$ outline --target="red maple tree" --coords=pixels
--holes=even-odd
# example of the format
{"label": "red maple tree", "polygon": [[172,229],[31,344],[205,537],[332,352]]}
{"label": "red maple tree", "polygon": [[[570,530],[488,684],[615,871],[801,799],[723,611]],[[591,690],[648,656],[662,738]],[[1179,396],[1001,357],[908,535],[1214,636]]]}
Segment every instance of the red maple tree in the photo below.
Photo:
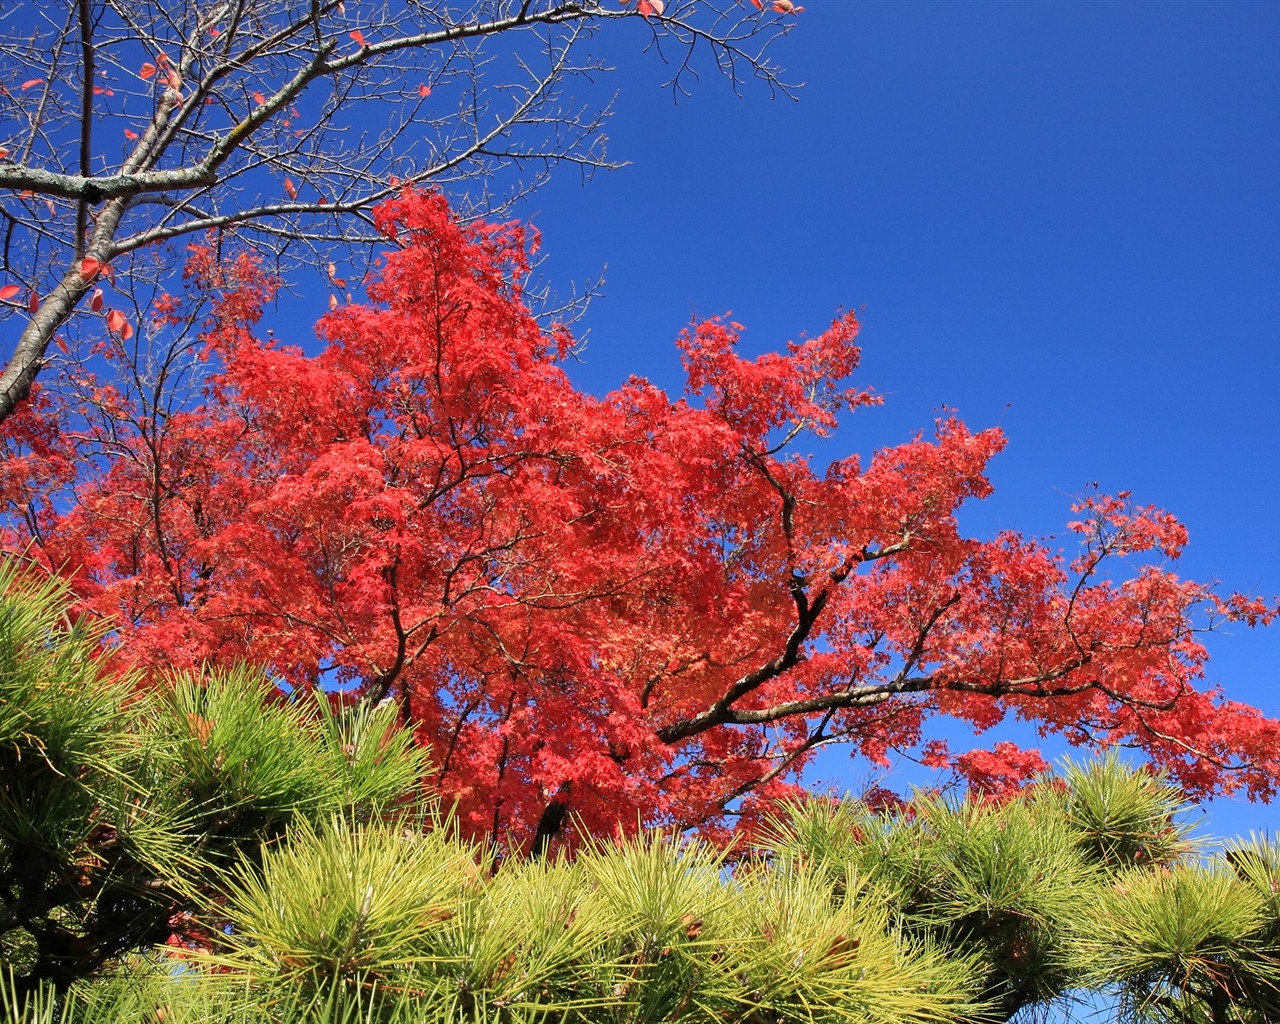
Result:
{"label": "red maple tree", "polygon": [[713,829],[787,792],[818,746],[841,741],[875,762],[897,747],[959,769],[990,790],[1015,786],[1044,763],[1011,744],[956,755],[927,733],[930,716],[949,714],[985,731],[1011,714],[1080,745],[1135,744],[1194,795],[1240,787],[1267,799],[1280,779],[1280,724],[1206,686],[1201,632],[1223,618],[1268,621],[1274,609],[1173,574],[1186,532],[1170,514],[1099,494],[1076,505],[1079,550],[1071,556],[1009,531],[983,541],[960,534],[957,508],[992,491],[983,471],[1004,438],[945,418],[933,436],[817,468],[792,449],[797,436],[828,432],[841,412],[876,400],[847,382],[858,364],[855,317],[843,314],[822,334],[751,361],[736,353],[739,325],[716,319],[693,326],[678,339],[689,381],[679,400],[637,377],[600,399],[576,390],[560,365],[569,335],[540,325],[521,294],[531,240],[517,224],[459,226],[440,196],[409,190],[376,213],[391,247],[363,305],[342,305],[320,320],[318,355],[258,337],[257,324],[276,285],[249,254],[223,263],[193,247],[186,294],[159,301],[148,334],[172,337],[165,357],[143,365],[120,332],[101,345],[115,375],[73,374],[4,423],[5,545],[72,579],[85,613],[115,617],[119,655],[151,669],[255,660],[283,687],[354,687],[369,701],[391,700],[434,755],[437,785],[468,831],[509,847],[542,845],[573,822],[590,830],[657,822]]}

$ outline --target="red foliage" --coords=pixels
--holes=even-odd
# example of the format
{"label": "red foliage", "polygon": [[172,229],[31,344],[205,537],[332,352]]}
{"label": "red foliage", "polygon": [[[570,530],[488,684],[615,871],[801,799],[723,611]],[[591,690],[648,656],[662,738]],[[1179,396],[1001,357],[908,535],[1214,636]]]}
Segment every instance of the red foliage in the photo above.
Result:
{"label": "red foliage", "polygon": [[[320,320],[317,356],[255,336],[255,325],[276,284],[247,256],[219,264],[207,248],[192,251],[188,298],[164,297],[152,332],[196,323],[195,300],[213,299],[188,352],[207,363],[200,392],[159,405],[142,389],[78,379],[79,408],[38,402],[7,422],[0,494],[7,510],[7,543],[72,579],[87,608],[118,619],[120,652],[152,669],[253,659],[293,687],[357,687],[374,701],[390,695],[436,760],[437,784],[471,833],[513,845],[528,843],[552,803],[592,830],[645,822],[718,827],[742,796],[749,811],[791,791],[791,780],[821,742],[840,738],[874,761],[926,741],[929,716],[948,713],[986,730],[1011,713],[1082,744],[1136,743],[1194,794],[1243,786],[1260,798],[1276,792],[1280,725],[1204,686],[1200,631],[1222,615],[1265,622],[1274,608],[1181,579],[1164,567],[1186,540],[1175,519],[1120,497],[1092,496],[1077,506],[1080,551],[1074,559],[1010,532],[982,541],[959,534],[957,507],[990,492],[984,466],[1005,443],[998,431],[972,432],[956,418],[861,465],[851,456],[818,471],[786,446],[797,434],[830,430],[840,412],[875,400],[846,382],[858,364],[855,318],[845,314],[821,335],[752,361],[737,354],[738,325],[713,319],[680,337],[689,389],[677,400],[637,377],[601,399],[576,391],[558,364],[568,335],[539,327],[520,293],[530,243],[518,225],[459,227],[439,196],[409,192],[380,208],[377,223],[395,244],[364,305],[345,305]],[[1016,783],[1041,762],[1009,744],[955,758],[935,743],[924,756],[953,764],[989,790]],[[104,343],[104,357],[127,369],[129,356],[118,336]]]}
{"label": "red foliage", "polygon": [[992,750],[972,750],[955,758],[956,769],[968,783],[970,791],[994,800],[1004,800],[1016,795],[1026,783],[1045,772],[1050,767],[1036,750],[1021,750],[1013,743],[1003,741],[995,744]]}

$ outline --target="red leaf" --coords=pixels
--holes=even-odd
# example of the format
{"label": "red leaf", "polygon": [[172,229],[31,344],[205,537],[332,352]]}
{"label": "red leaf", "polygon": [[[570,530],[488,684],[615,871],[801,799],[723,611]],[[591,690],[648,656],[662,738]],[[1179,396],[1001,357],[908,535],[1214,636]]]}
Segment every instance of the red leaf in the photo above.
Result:
{"label": "red leaf", "polygon": [[639,0],[637,7],[637,12],[647,20],[654,12],[654,8],[651,0]]}
{"label": "red leaf", "polygon": [[120,332],[127,323],[127,321],[123,313],[117,309],[113,309],[107,313],[106,322],[108,329],[113,332]]}
{"label": "red leaf", "polygon": [[126,128],[124,130],[124,134],[128,140],[136,140],[139,138],[139,134],[136,132]]}
{"label": "red leaf", "polygon": [[33,315],[39,310],[40,304],[40,298],[34,289],[29,293],[27,306],[28,312]]}
{"label": "red leaf", "polygon": [[90,301],[90,309],[94,312],[100,312],[103,305],[103,292],[101,288],[96,288],[92,294]]}
{"label": "red leaf", "polygon": [[0,287],[0,301],[7,301],[12,299],[19,294],[21,290],[21,286],[16,284],[11,284]]}
{"label": "red leaf", "polygon": [[133,336],[133,327],[129,321],[125,320],[120,332],[122,340],[128,341]]}
{"label": "red leaf", "polygon": [[424,98],[430,96],[431,92],[430,87],[425,84],[420,84],[418,92],[420,97]]}
{"label": "red leaf", "polygon": [[21,84],[20,89],[24,91],[41,84],[44,82],[44,78],[34,78],[26,81]]}
{"label": "red leaf", "polygon": [[297,198],[297,188],[292,179],[286,177],[284,183],[284,188],[286,193],[291,200]]}
{"label": "red leaf", "polygon": [[265,105],[266,99],[263,93],[259,91],[255,91],[252,95],[255,102],[259,105]]}
{"label": "red leaf", "polygon": [[81,261],[80,268],[81,276],[86,279],[91,279],[98,274],[102,265],[96,258],[86,258]]}
{"label": "red leaf", "polygon": [[338,300],[336,295],[330,293],[328,301],[329,307],[331,311],[336,309],[338,305]]}
{"label": "red leaf", "polygon": [[150,62],[146,62],[141,67],[139,73],[139,77],[145,80],[152,78],[156,74],[157,70],[156,66]]}
{"label": "red leaf", "polygon": [[6,147],[0,146],[0,159],[5,159],[3,158],[8,157],[11,151]]}
{"label": "red leaf", "polygon": [[57,336],[55,339],[55,343],[64,354],[69,354],[69,349],[63,337]]}
{"label": "red leaf", "polygon": [[359,46],[363,48],[367,46],[365,38],[362,32],[358,30],[354,30],[349,33],[349,37]]}

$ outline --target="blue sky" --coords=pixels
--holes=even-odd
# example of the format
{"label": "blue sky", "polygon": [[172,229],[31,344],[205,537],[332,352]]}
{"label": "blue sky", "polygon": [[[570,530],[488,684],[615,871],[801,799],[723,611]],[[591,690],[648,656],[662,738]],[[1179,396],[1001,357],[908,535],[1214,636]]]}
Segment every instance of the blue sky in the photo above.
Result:
{"label": "blue sky", "polygon": [[[600,34],[599,48],[619,69],[598,81],[599,100],[618,90],[610,153],[632,164],[581,186],[571,171],[534,196],[522,211],[542,230],[552,280],[587,279],[607,264],[606,295],[588,310],[589,346],[574,376],[587,389],[603,392],[635,372],[675,390],[681,379],[672,339],[692,316],[728,312],[746,325],[748,350],[763,350],[823,328],[839,308],[858,309],[864,324],[862,379],[885,395],[886,406],[853,416],[827,447],[832,456],[902,441],[949,405],[975,427],[1000,425],[1011,442],[992,467],[997,495],[967,513],[975,533],[1007,526],[1042,536],[1062,529],[1071,497],[1094,482],[1170,509],[1189,525],[1192,546],[1179,571],[1261,594],[1280,594],[1280,459],[1280,344],[1280,5],[1259,3],[869,3],[811,0],[775,56],[803,86],[795,103],[749,87],[741,98],[710,73],[677,105],[660,87],[669,72],[643,50],[643,23]],[[1280,716],[1280,629],[1213,637],[1211,674],[1230,694]],[[1211,810],[1210,831],[1280,830],[1280,809],[1220,800]],[[812,779],[857,787],[867,778],[867,765],[828,758]]]}

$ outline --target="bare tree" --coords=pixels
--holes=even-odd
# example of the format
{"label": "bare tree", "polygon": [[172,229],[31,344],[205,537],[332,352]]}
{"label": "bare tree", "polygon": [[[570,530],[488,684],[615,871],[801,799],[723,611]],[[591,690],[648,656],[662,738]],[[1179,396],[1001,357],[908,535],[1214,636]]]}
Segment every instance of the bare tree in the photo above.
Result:
{"label": "bare tree", "polygon": [[[0,422],[26,397],[54,341],[75,346],[76,324],[84,315],[106,317],[109,329],[127,335],[146,298],[180,262],[164,244],[197,233],[245,240],[275,255],[281,268],[308,262],[324,267],[335,250],[365,244],[375,237],[369,207],[411,182],[445,187],[464,216],[499,213],[562,163],[587,172],[609,166],[602,129],[610,102],[574,96],[575,83],[592,88],[605,65],[589,52],[590,37],[605,24],[626,21],[648,28],[649,44],[672,69],[672,88],[679,92],[697,60],[710,61],[737,86],[750,77],[786,92],[766,50],[788,28],[785,3],[764,14],[737,0],[680,0],[665,8],[653,0],[608,8],[592,0],[168,0],[30,0],[0,13],[0,233],[0,321],[12,339],[0,385]],[[126,315],[116,300],[136,307]]]}

